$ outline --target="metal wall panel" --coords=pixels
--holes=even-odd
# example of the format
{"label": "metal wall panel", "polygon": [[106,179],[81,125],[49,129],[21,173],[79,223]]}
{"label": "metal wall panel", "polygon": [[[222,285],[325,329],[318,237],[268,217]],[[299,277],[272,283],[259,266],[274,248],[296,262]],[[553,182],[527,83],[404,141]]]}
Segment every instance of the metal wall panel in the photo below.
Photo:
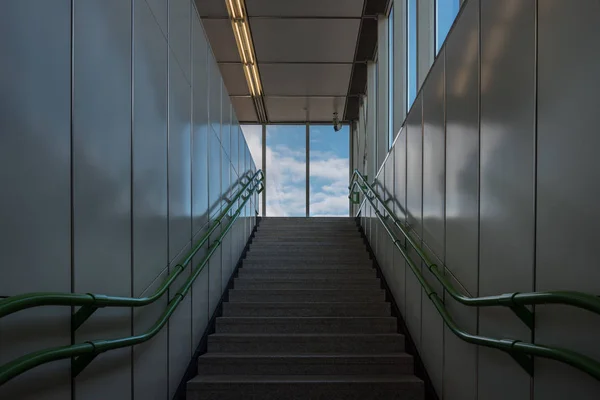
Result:
{"label": "metal wall panel", "polygon": [[[168,328],[163,328],[157,335],[150,340],[133,348],[133,400],[163,400],[167,398],[168,394]],[[169,298],[165,295],[151,305],[133,309],[134,335],[146,333],[156,322],[167,306]],[[151,296],[163,282],[169,271],[165,266],[164,270],[140,296]],[[163,244],[162,248],[166,251],[166,244]],[[125,393],[123,398],[129,398]]]}
{"label": "metal wall panel", "polygon": [[168,159],[169,169],[169,256],[171,261],[191,239],[191,135],[191,111],[190,107],[191,89],[174,57],[174,53],[170,51],[169,84],[169,155]]}
{"label": "metal wall panel", "polygon": [[[188,365],[193,352],[191,339],[192,337],[192,296],[189,295],[184,297],[177,308],[173,313],[168,322],[168,398],[172,399]],[[169,300],[172,300],[179,289],[190,276],[192,268],[192,263],[190,263],[178,278],[174,282],[168,292]],[[168,268],[171,272],[175,266],[183,261],[183,259],[191,249],[191,245],[187,244],[182,250],[173,260]]]}
{"label": "metal wall panel", "polygon": [[459,21],[446,41],[446,144],[446,265],[466,287],[473,296],[478,293],[478,208],[479,144],[479,102],[478,95],[479,55],[479,36],[478,23],[479,1],[469,1],[464,7]]}
{"label": "metal wall panel", "polygon": [[214,131],[210,131],[208,140],[209,144],[208,166],[209,172],[209,216],[216,216],[220,211],[221,183],[220,171],[221,167],[221,158],[220,143]]}
{"label": "metal wall panel", "polygon": [[[444,327],[444,341],[443,390],[441,397],[445,400],[473,400],[478,399],[477,386],[477,367],[478,351],[481,349],[476,346],[469,344],[460,339],[446,327]],[[444,301],[446,306],[458,326],[470,333],[477,333],[477,325],[478,313],[476,308],[467,307],[455,301],[446,293]],[[447,277],[455,287],[460,288],[460,283],[450,274],[446,271]],[[486,399],[486,397],[479,397],[480,400]]]}
{"label": "metal wall panel", "polygon": [[[221,146],[221,153],[222,151],[221,159],[222,163],[221,168],[221,180],[222,178],[221,187],[222,188],[221,203],[223,209],[229,205],[229,199],[231,198],[230,187],[230,178],[231,164],[223,146]],[[231,262],[231,245],[228,234],[224,238],[223,242],[221,244],[221,252],[222,262],[221,275],[222,273],[221,282],[221,293],[226,286],[229,278],[229,266]],[[228,223],[229,223],[232,212],[230,210],[226,219],[220,227],[224,230]]]}
{"label": "metal wall panel", "polygon": [[201,23],[194,15],[192,23],[193,33],[192,47],[193,51],[192,93],[193,97],[192,104],[193,109],[192,114],[193,123],[192,140],[192,231],[196,234],[208,221],[208,183],[209,175],[208,152],[209,146],[208,141],[210,129],[208,119],[208,46]]}
{"label": "metal wall panel", "polygon": [[445,105],[444,48],[440,53],[438,62],[434,65],[429,75],[427,83],[423,90],[423,220],[423,239],[439,259],[444,260],[445,198]]}
{"label": "metal wall panel", "polygon": [[[410,226],[411,233],[418,235],[417,243],[422,235],[422,146],[423,142],[422,127],[422,94],[418,95],[407,118],[406,126],[407,138],[407,181],[406,185],[407,205],[407,222]],[[421,287],[415,275],[407,270],[406,279],[406,315],[405,319],[416,345],[420,350],[421,342]],[[417,266],[420,266],[420,260],[415,251],[408,251],[410,256]]]}
{"label": "metal wall panel", "polygon": [[[131,56],[132,1],[112,0],[100,2],[87,0],[77,2],[74,7],[74,63],[73,156],[73,255],[74,259],[73,288],[75,292],[127,296],[132,296],[131,233],[131,144],[132,139]],[[131,391],[131,347],[102,354],[76,378],[75,392],[76,398],[95,399],[116,398]],[[75,342],[114,337],[128,336],[132,333],[131,310],[113,309],[99,309],[76,333]]]}
{"label": "metal wall panel", "polygon": [[167,43],[150,9],[144,0],[134,0],[134,82],[132,162],[133,168],[133,271],[134,295],[139,296],[168,265],[167,245],[168,241],[167,188],[167,64],[168,57]]}
{"label": "metal wall panel", "polygon": [[[209,311],[209,268],[207,264],[203,269],[192,286],[191,294],[192,320],[191,324],[192,344],[192,351],[194,351],[200,342],[203,334],[207,327],[211,315]],[[208,246],[206,245],[194,256],[193,263],[194,268],[198,268],[206,253]],[[197,243],[208,230],[209,224],[200,229],[194,238],[193,243]]]}
{"label": "metal wall panel", "polygon": [[[493,0],[481,1],[481,112],[480,241],[479,294],[483,296],[514,292],[533,291],[534,221],[535,43],[535,0],[511,0],[500,3]],[[479,352],[478,371],[478,391],[480,399],[530,399],[531,377],[512,359],[498,350],[481,348]],[[482,335],[531,341],[531,332],[508,308],[480,308],[479,315],[479,331]]]}
{"label": "metal wall panel", "polygon": [[231,108],[231,102],[227,93],[227,90],[223,82],[221,88],[222,92],[221,101],[221,112],[222,118],[220,139],[225,155],[226,153],[228,158],[230,154],[231,138],[231,117],[232,113]]}
{"label": "metal wall panel", "polygon": [[[394,184],[394,197],[395,213],[404,224],[406,213],[406,148],[407,131],[404,126],[399,133],[394,146],[395,165]],[[406,263],[404,258],[398,251],[394,251],[394,273],[392,279],[395,283],[394,297],[402,314],[406,316]],[[406,241],[402,239],[402,245]]]}
{"label": "metal wall panel", "polygon": [[191,0],[169,0],[169,45],[173,52],[176,60],[183,72],[183,74],[188,83],[191,82],[191,12],[192,8],[191,4]]}
{"label": "metal wall panel", "polygon": [[[446,51],[446,227],[445,243],[446,265],[473,296],[478,294],[478,229],[479,121],[478,77],[479,73],[479,1],[469,1],[465,6],[445,45]],[[461,341],[446,329],[445,333],[444,386],[444,399],[454,400],[475,399],[477,394],[476,348]],[[472,332],[476,331],[477,312],[449,300],[448,304],[453,316],[466,328]]]}
{"label": "metal wall panel", "polygon": [[168,36],[168,6],[169,0],[143,0],[147,3],[151,10],[153,15],[161,29],[166,39]]}
{"label": "metal wall panel", "polygon": [[[440,58],[430,71],[427,82],[422,91],[423,105],[423,146],[422,150],[423,174],[423,231],[422,237],[427,249],[437,257],[431,257],[437,264],[443,265],[444,254],[445,218],[445,87],[444,53],[443,49]],[[421,351],[423,359],[437,393],[442,393],[443,368],[443,322],[439,314],[425,293],[422,292],[422,344]],[[424,265],[423,274],[439,295],[443,295],[442,287]]]}
{"label": "metal wall panel", "polygon": [[[600,210],[597,199],[600,195],[600,162],[597,151],[600,146],[598,100],[600,60],[596,51],[600,37],[600,27],[598,20],[600,5],[597,1],[568,2],[549,0],[538,2],[538,63],[537,197],[536,290],[578,290],[600,295],[600,270],[597,253],[598,226],[600,221]],[[536,342],[570,348],[600,360],[600,348],[598,341],[600,322],[597,316],[585,311],[565,307],[536,307]],[[566,365],[544,360],[536,360],[535,399],[562,398],[597,399],[600,392],[600,382]]]}
{"label": "metal wall panel", "polygon": [[[2,241],[0,256],[2,275],[0,282],[0,296],[7,296],[32,291],[71,291],[70,165],[71,78],[71,0],[49,2],[27,1],[0,1],[0,46],[2,53],[0,80],[0,175],[0,234]],[[70,344],[70,309],[63,307],[44,307],[25,311],[0,319],[0,365],[35,350]],[[28,399],[61,400],[70,396],[70,362],[66,360],[39,367],[0,387],[0,399]]]}
{"label": "metal wall panel", "polygon": [[221,100],[221,90],[223,85],[218,66],[211,51],[209,51],[209,59],[208,63],[209,77],[208,83],[209,87],[209,124],[220,140],[221,130],[221,109],[222,105]]}
{"label": "metal wall panel", "polygon": [[[231,182],[235,182],[239,173],[238,168],[239,146],[239,140],[241,132],[238,122],[235,120],[235,116],[233,116],[231,131],[230,149],[229,153],[232,164],[232,179],[235,175],[235,181],[233,178]],[[233,108],[232,111],[233,114]],[[234,188],[237,189],[237,187]]]}
{"label": "metal wall panel", "polygon": [[[207,48],[200,21],[179,23],[190,18],[189,1],[171,1],[170,51],[166,38],[168,13],[166,0],[135,0],[77,1],[72,16],[70,0],[51,2],[15,1],[0,5],[0,43],[5,43],[8,73],[0,76],[7,109],[0,120],[0,128],[8,134],[0,137],[0,161],[15,176],[0,176],[7,195],[0,199],[0,210],[7,210],[2,219],[11,230],[0,256],[6,264],[22,263],[22,255],[32,242],[25,232],[35,232],[43,237],[22,268],[8,270],[0,284],[0,297],[28,291],[73,291],[125,296],[144,296],[153,293],[168,275],[168,251],[172,259],[171,269],[190,248],[193,206],[197,241],[207,227],[208,175],[191,172],[198,169],[207,174],[209,146],[218,149],[211,161],[211,191],[217,207],[223,191],[237,181],[236,167],[250,168],[248,146],[236,136],[224,148],[233,158],[221,157],[221,78],[211,53],[210,61],[218,90],[213,91],[213,129],[209,130]],[[56,362],[36,368],[1,388],[0,397],[21,399],[108,398],[171,399],[204,329],[238,257],[225,250],[229,260],[222,272],[220,249],[165,328],[150,341],[139,346],[109,352],[98,357],[70,384],[70,362]],[[2,319],[0,327],[0,363],[34,350],[70,343],[70,309],[46,307]],[[142,309],[100,309],[75,334],[75,342],[141,334],[153,324],[190,273],[190,266],[162,299]],[[239,230],[240,235],[230,235],[223,246],[241,251],[247,232]],[[191,86],[190,22],[194,29],[194,93]],[[226,121],[239,136],[238,123]],[[74,265],[70,267],[72,233]],[[248,233],[254,218],[246,218]],[[39,63],[40,58],[53,60],[50,64]],[[46,332],[32,340],[32,332]],[[202,250],[193,260],[198,263],[203,255]],[[13,222],[13,216],[29,216]],[[43,163],[43,173],[34,166]],[[221,183],[221,169],[227,172]],[[29,268],[43,265],[42,271]],[[225,108],[230,109],[227,93]],[[209,278],[216,280],[209,289]]]}
{"label": "metal wall panel", "polygon": [[[395,215],[394,190],[394,178],[395,172],[394,168],[395,158],[395,150],[391,148],[389,156],[385,164],[385,200],[387,205]],[[396,249],[392,240],[386,232],[387,240],[385,254],[385,259],[386,269],[390,272],[385,276],[390,276],[394,268],[393,262]],[[393,223],[391,227],[393,228]]]}

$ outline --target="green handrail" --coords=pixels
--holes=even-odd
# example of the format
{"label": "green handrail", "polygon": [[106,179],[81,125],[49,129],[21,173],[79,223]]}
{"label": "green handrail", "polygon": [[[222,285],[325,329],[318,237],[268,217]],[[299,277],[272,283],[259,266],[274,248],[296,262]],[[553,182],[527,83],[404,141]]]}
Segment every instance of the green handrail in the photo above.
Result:
{"label": "green handrail", "polygon": [[[23,356],[0,366],[0,385],[21,374],[37,366],[53,361],[72,358],[72,373],[75,377],[99,354],[107,351],[139,344],[149,340],[156,335],[169,319],[177,307],[190,290],[193,284],[239,216],[243,208],[256,190],[260,193],[263,189],[263,172],[259,170],[238,193],[229,205],[220,215],[215,223],[186,257],[181,266],[188,265],[192,258],[208,239],[238,199],[242,200],[237,210],[231,217],[228,223],[217,238],[211,243],[206,254],[168,304],[167,308],[151,328],[146,332],[135,336],[106,340],[98,340],[41,350]],[[173,277],[171,273],[155,294],[149,297],[140,299],[132,298],[97,295],[70,297],[63,297],[61,293],[49,294],[50,298],[47,302],[41,293],[34,293],[35,298],[41,300],[41,304],[22,301],[8,308],[14,312],[39,305],[74,305],[70,301],[85,305],[90,305],[89,300],[96,300],[100,303],[92,303],[96,306],[139,307],[157,300],[166,290],[180,272]],[[249,194],[243,196],[247,189]],[[28,297],[19,296],[24,299]],[[8,298],[3,301],[12,299]]]}
{"label": "green handrail", "polygon": [[141,307],[151,304],[163,296],[171,285],[189,264],[200,249],[208,242],[211,235],[220,225],[237,201],[254,181],[263,179],[262,169],[255,173],[217,217],[212,225],[195,246],[190,250],[181,263],[177,264],[165,279],[159,288],[150,296],[137,298],[133,297],[126,297],[110,296],[99,294],[35,292],[13,296],[0,300],[0,318],[25,309],[41,306],[82,306],[87,308],[80,313],[73,315],[77,328],[92,314],[94,308],[109,307]]}
{"label": "green handrail", "polygon": [[[401,240],[397,239],[386,221],[386,217],[379,210],[374,200],[378,201],[403,235],[450,295],[461,303],[471,306],[506,306],[511,308],[532,304],[566,304],[600,313],[600,303],[597,297],[585,293],[564,291],[554,292],[515,293],[475,298],[465,296],[459,293],[444,277],[433,272],[438,270],[435,264],[431,263],[423,251],[408,234],[397,218],[377,194],[359,171],[354,171],[350,187],[351,192],[357,185],[363,193],[365,198],[372,206],[377,217],[386,231],[393,241],[394,246],[398,249],[447,326],[454,334],[464,341],[478,345],[494,348],[507,352],[529,373],[533,374],[533,361],[530,356],[536,356],[556,360],[570,365],[600,380],[600,362],[579,353],[562,348],[539,345],[511,339],[498,339],[471,334],[461,329],[451,317],[442,300],[425,278],[408,253],[407,247],[401,245]],[[361,183],[356,180],[357,176]]]}
{"label": "green handrail", "polygon": [[[511,308],[531,329],[533,325],[533,314],[524,305],[558,304],[569,305],[587,310],[600,315],[600,297],[589,294],[573,291],[554,291],[532,292],[525,293],[517,292],[491,296],[473,297],[466,295],[459,291],[443,273],[436,264],[431,261],[424,251],[409,234],[406,228],[364,178],[360,172],[355,170],[352,178],[351,189],[356,186],[363,187],[375,197],[387,214],[404,237],[437,280],[441,283],[452,298],[461,303],[470,306],[502,306]],[[357,178],[361,180],[363,185],[358,184]]]}

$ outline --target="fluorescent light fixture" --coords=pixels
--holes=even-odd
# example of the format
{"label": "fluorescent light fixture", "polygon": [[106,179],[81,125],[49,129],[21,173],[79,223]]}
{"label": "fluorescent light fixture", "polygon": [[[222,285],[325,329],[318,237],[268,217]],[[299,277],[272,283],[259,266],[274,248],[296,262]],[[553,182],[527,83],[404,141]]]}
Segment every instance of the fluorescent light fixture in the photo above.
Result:
{"label": "fluorescent light fixture", "polygon": [[252,51],[253,47],[249,37],[249,35],[248,31],[249,31],[248,27],[245,22],[242,22],[242,30],[244,35],[245,41],[245,49],[249,52],[249,56],[250,64],[254,64],[254,61],[252,55]]}
{"label": "fluorescent light fixture", "polygon": [[250,92],[253,97],[258,97],[262,95],[262,87],[258,70],[253,43],[249,27],[249,23],[245,11],[243,0],[225,0],[231,22],[234,35],[244,70],[245,75]]}
{"label": "fluorescent light fixture", "polygon": [[[242,41],[239,26],[238,24],[234,22],[233,24],[235,33],[236,41],[236,42],[240,42]],[[240,51],[244,65],[248,64],[248,59],[247,59],[245,51]]]}

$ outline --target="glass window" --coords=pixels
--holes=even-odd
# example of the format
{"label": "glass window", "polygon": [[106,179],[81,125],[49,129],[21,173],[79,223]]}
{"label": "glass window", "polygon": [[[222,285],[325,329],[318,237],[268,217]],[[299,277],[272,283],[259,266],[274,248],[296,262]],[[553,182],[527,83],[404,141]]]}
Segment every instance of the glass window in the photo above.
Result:
{"label": "glass window", "polygon": [[[251,155],[253,159],[257,169],[262,169],[262,125],[242,125],[241,128],[247,143]],[[259,196],[259,214],[262,215],[262,192]]]}
{"label": "glass window", "polygon": [[350,129],[349,125],[344,125],[340,131],[336,132],[329,125],[310,125],[310,216],[349,216],[348,182],[349,178],[349,135]]}
{"label": "glass window", "polygon": [[408,72],[407,109],[410,109],[416,97],[417,89],[417,0],[408,0],[407,7],[408,7],[407,18],[408,33],[407,37],[408,57]]}
{"label": "glass window", "polygon": [[394,123],[394,34],[393,23],[394,19],[393,16],[394,10],[392,5],[388,19],[388,130],[389,134],[388,145],[388,149],[391,148],[395,134],[393,121]]}
{"label": "glass window", "polygon": [[460,8],[460,0],[436,0],[436,56],[439,51],[457,15]]}
{"label": "glass window", "polygon": [[267,193],[266,216],[281,216],[306,216],[306,125],[267,125],[266,142],[266,183]]}

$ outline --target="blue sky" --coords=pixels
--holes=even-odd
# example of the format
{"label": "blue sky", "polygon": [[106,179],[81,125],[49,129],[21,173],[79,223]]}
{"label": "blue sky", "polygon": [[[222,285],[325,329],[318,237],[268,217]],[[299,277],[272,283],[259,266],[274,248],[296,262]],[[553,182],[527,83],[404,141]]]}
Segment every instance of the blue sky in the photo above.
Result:
{"label": "blue sky", "polygon": [[[306,197],[306,147],[305,126],[285,125],[267,125],[267,216],[305,216]],[[345,125],[340,132],[335,132],[330,125],[312,125],[310,141],[310,216],[348,216],[349,144],[349,127]],[[258,125],[247,125],[241,127],[253,157],[257,165],[262,165],[262,127]]]}

